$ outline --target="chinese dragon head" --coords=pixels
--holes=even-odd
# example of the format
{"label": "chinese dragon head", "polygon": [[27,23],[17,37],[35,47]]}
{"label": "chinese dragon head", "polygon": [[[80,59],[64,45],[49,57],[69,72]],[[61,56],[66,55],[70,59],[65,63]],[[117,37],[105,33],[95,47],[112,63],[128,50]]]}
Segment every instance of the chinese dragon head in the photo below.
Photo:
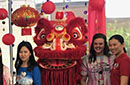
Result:
{"label": "chinese dragon head", "polygon": [[[35,32],[34,41],[37,45],[38,46],[34,48],[35,54],[38,58],[38,61],[37,61],[40,67],[41,71],[41,75],[42,85],[76,85],[76,83],[78,80],[80,76],[79,71],[80,73],[80,69],[81,57],[85,55],[86,51],[86,46],[84,45],[88,39],[87,38],[87,28],[84,19],[80,17],[75,17],[74,14],[72,18],[72,12],[68,12],[62,13],[64,12],[59,12],[57,13],[56,14],[56,20],[54,21],[43,18],[41,18],[38,22],[36,27],[35,28]],[[65,17],[64,17],[65,15],[69,15]]]}

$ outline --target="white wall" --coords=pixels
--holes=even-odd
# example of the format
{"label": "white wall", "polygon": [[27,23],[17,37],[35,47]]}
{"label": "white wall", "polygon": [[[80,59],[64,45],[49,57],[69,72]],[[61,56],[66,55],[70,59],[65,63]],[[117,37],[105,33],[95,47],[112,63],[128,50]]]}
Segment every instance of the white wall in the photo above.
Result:
{"label": "white wall", "polygon": [[[3,44],[2,39],[3,35],[6,35],[4,34],[9,33],[9,28],[8,30],[9,27],[8,22],[8,18],[7,18],[3,20],[0,20],[0,46],[2,50],[3,59],[3,63],[7,66],[10,67],[10,61],[9,50],[9,46]],[[4,8],[4,9],[8,10],[8,4],[7,0],[0,0],[3,2],[0,2],[0,8]],[[5,22],[5,24],[2,24],[2,22]]]}

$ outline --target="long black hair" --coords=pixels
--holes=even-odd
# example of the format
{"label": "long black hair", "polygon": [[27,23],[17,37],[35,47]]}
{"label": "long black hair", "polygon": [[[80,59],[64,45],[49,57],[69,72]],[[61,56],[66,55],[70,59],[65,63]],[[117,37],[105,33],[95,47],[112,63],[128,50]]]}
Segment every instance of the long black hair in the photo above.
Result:
{"label": "long black hair", "polygon": [[20,58],[19,53],[21,49],[23,46],[27,47],[27,48],[30,52],[31,54],[29,58],[27,71],[29,71],[29,72],[33,70],[33,68],[37,65],[37,61],[36,63],[33,52],[32,46],[29,42],[25,41],[23,41],[18,45],[17,52],[17,58],[15,64],[15,66],[17,74],[18,74],[18,71],[22,64],[22,60]]}
{"label": "long black hair", "polygon": [[1,52],[0,59],[0,85],[3,85],[3,67],[2,56],[1,47],[0,50],[0,54]]}
{"label": "long black hair", "polygon": [[[109,41],[113,39],[114,39],[118,40],[122,45],[124,43],[124,39],[121,35],[117,34],[115,35],[114,35],[111,37],[110,37]],[[125,53],[127,52],[125,48],[125,46],[123,49]]]}
{"label": "long black hair", "polygon": [[94,40],[98,38],[100,38],[104,39],[104,56],[105,54],[108,58],[109,56],[109,49],[107,44],[106,37],[105,35],[101,33],[98,33],[94,35],[93,38],[90,49],[89,62],[89,63],[97,61],[96,60],[96,53],[93,47],[94,43]]}

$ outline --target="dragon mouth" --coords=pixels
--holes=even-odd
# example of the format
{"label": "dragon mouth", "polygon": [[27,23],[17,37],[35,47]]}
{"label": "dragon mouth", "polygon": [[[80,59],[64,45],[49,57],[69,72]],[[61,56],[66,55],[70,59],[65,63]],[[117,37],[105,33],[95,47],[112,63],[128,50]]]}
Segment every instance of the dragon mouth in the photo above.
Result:
{"label": "dragon mouth", "polygon": [[55,70],[68,69],[74,67],[77,63],[77,61],[68,60],[70,61],[66,60],[38,60],[38,62],[39,66],[45,69],[51,70]]}
{"label": "dragon mouth", "polygon": [[44,48],[42,49],[48,49],[53,51],[56,50],[60,50],[65,51],[67,49],[72,49],[76,47],[73,43],[67,43],[61,39],[57,40],[59,39],[54,39],[53,42],[49,43],[45,43],[42,47]]}
{"label": "dragon mouth", "polygon": [[82,59],[80,58],[86,54],[86,47],[84,46],[77,47],[73,48],[69,48],[65,50],[52,50],[43,48],[43,46],[39,46],[34,49],[35,53],[36,56],[40,59],[75,59],[73,60],[77,59],[75,60],[80,59]]}

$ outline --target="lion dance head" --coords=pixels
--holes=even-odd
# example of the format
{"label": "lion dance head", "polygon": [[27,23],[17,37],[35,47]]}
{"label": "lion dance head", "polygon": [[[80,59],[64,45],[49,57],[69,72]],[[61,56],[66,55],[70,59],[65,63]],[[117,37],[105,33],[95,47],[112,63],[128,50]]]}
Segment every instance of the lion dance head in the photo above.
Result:
{"label": "lion dance head", "polygon": [[76,81],[77,81],[79,77],[79,73],[80,67],[81,57],[85,55],[86,51],[86,46],[84,45],[88,39],[87,38],[87,28],[84,19],[80,17],[75,17],[73,13],[71,12],[57,12],[56,15],[56,20],[50,20],[43,18],[41,18],[38,22],[36,28],[35,26],[35,31],[34,42],[36,43],[37,47],[35,47],[34,52],[35,50],[35,54],[38,58],[38,63],[41,68],[41,79],[43,83],[41,84],[46,85],[53,85],[51,84],[58,85],[76,85]]}

